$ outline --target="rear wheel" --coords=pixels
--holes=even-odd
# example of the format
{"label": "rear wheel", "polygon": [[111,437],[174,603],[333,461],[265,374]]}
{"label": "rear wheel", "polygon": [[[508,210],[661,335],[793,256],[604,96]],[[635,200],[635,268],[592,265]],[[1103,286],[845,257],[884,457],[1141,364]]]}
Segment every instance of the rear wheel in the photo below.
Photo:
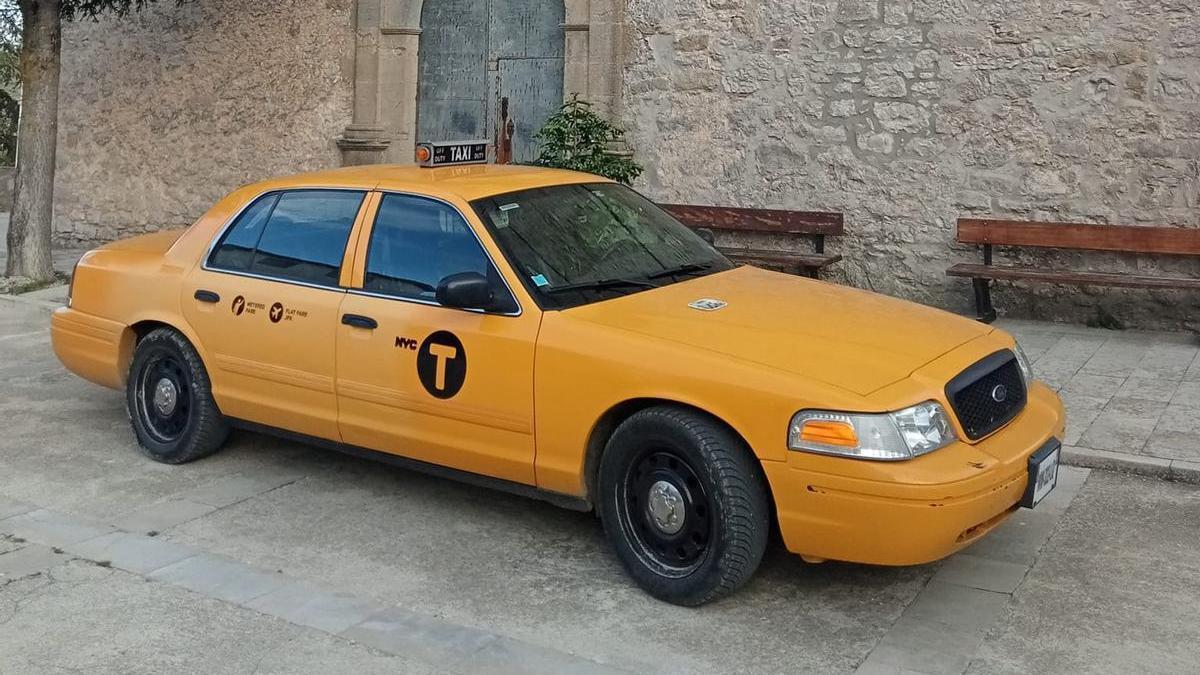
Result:
{"label": "rear wheel", "polygon": [[738,588],[755,573],[765,549],[769,528],[769,506],[758,463],[741,439],[713,419],[688,409],[664,406],[647,409],[631,416],[614,431],[601,460],[599,479],[599,507],[605,531],[625,569],[644,590],[663,601],[689,606],[704,604]]}
{"label": "rear wheel", "polygon": [[149,333],[138,343],[131,365],[126,388],[127,407],[133,430],[143,452],[157,461],[170,464],[186,463],[209,455],[218,450],[228,436],[229,428],[212,398],[208,375],[194,347],[176,330],[161,327]]}

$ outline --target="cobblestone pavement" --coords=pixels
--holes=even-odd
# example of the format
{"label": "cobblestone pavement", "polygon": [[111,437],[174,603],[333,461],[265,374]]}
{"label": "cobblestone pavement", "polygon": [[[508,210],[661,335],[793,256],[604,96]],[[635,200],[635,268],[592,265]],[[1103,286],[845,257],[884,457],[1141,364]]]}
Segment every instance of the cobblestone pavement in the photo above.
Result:
{"label": "cobblestone pavement", "polygon": [[[0,624],[0,672],[461,672],[602,673],[778,672],[859,673],[1190,672],[1200,654],[1200,628],[1191,616],[1200,596],[1200,490],[1193,485],[1064,467],[1059,488],[1036,510],[1020,512],[979,542],[940,564],[895,569],[836,563],[809,566],[773,544],[759,574],[739,594],[695,611],[657,603],[631,585],[610,553],[592,516],[267,437],[240,432],[218,456],[181,467],[154,464],[135,451],[120,394],[86,384],[60,368],[49,348],[44,308],[0,304]],[[1045,352],[1072,335],[1044,333]]]}

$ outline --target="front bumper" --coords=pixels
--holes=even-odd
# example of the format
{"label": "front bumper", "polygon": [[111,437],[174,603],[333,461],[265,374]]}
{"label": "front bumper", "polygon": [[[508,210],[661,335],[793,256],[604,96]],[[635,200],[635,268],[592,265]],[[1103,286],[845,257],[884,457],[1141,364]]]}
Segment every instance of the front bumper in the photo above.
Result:
{"label": "front bumper", "polygon": [[899,480],[888,482],[878,480],[880,463],[864,466],[863,460],[811,461],[811,454],[792,452],[786,462],[762,462],[776,503],[778,523],[788,550],[809,559],[829,559],[881,565],[916,565],[942,559],[977,540],[1000,523],[1017,508],[1025,492],[1028,476],[1028,458],[1051,439],[1064,437],[1065,413],[1057,395],[1039,382],[1030,387],[1026,409],[1005,427],[974,445],[959,442],[926,456],[893,465]]}

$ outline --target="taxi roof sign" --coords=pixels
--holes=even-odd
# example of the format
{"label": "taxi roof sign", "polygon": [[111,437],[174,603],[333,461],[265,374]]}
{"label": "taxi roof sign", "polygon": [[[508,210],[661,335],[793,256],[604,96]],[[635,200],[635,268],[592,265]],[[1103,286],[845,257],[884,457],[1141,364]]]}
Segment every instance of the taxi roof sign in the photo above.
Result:
{"label": "taxi roof sign", "polygon": [[416,159],[418,164],[423,167],[432,167],[488,163],[488,142],[484,140],[473,141],[435,142],[426,142],[418,143],[416,149]]}

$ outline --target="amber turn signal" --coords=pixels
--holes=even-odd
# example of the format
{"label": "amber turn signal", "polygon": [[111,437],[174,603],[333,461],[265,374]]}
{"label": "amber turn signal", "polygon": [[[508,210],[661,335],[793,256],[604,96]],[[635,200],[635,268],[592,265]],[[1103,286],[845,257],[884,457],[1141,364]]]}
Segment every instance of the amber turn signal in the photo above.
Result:
{"label": "amber turn signal", "polygon": [[804,422],[801,430],[800,439],[803,441],[841,447],[856,447],[858,443],[858,437],[852,424],[843,421],[825,420],[809,420]]}

